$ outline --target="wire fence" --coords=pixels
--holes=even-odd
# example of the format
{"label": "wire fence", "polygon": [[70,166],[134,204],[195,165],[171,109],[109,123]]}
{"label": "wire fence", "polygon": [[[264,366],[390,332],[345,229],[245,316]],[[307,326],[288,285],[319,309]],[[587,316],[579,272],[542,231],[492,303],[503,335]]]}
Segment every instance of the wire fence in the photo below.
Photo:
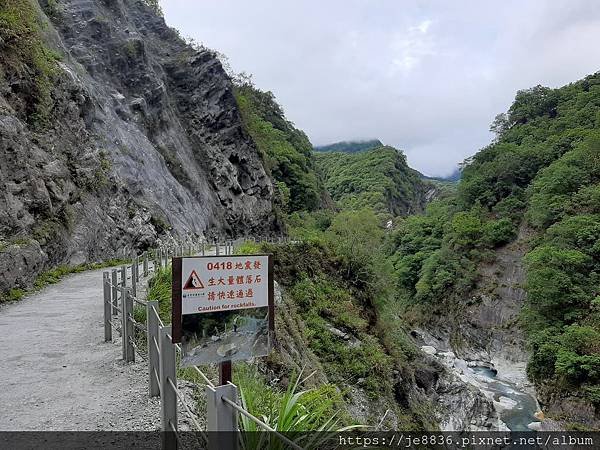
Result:
{"label": "wire fence", "polygon": [[[137,356],[148,364],[148,388],[150,397],[160,397],[162,449],[174,449],[182,446],[178,425],[178,403],[196,432],[200,432],[211,448],[226,448],[225,442],[210,443],[203,431],[238,431],[238,413],[254,422],[259,428],[272,433],[291,448],[302,449],[297,444],[259,419],[239,405],[237,385],[230,383],[218,387],[197,365],[191,367],[202,379],[207,397],[206,430],[201,426],[201,419],[177,385],[177,352],[181,353],[181,346],[172,343],[171,326],[164,323],[160,316],[160,310],[158,301],[145,301],[137,296],[141,281],[169,266],[171,258],[179,256],[232,255],[243,241],[278,243],[296,243],[284,237],[272,238],[247,238],[219,243],[208,244],[204,241],[198,243],[154,249],[132,257],[131,264],[103,272],[104,312],[104,333],[106,342],[113,342],[113,330],[120,336],[122,344],[123,360],[127,362],[135,362]],[[145,324],[134,317],[143,314]],[[231,441],[227,445],[236,448],[237,442]],[[231,439],[237,439],[234,433],[227,433]]]}

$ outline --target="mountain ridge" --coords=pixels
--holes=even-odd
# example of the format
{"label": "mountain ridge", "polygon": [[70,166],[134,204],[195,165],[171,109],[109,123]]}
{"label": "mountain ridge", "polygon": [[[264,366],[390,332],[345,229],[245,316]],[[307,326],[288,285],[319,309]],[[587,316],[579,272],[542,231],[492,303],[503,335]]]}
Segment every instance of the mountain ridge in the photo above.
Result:
{"label": "mountain ridge", "polygon": [[355,140],[341,141],[326,145],[316,146],[312,147],[314,151],[323,153],[332,152],[354,153],[369,150],[375,148],[385,146],[379,139],[371,139],[369,140]]}

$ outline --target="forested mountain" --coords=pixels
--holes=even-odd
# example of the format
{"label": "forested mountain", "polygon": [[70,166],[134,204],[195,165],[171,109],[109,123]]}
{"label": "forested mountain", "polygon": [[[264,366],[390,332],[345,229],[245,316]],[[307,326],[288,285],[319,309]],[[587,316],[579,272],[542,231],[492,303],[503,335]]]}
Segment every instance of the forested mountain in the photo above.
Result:
{"label": "forested mountain", "polygon": [[355,153],[372,149],[380,147],[384,145],[382,142],[376,139],[371,140],[359,141],[344,141],[322,146],[315,146],[314,149],[317,152],[334,152]]}
{"label": "forested mountain", "polygon": [[[408,166],[403,153],[376,140],[338,143],[314,148],[305,134],[289,121],[271,92],[263,92],[245,80],[231,80],[213,51],[188,44],[159,17],[156,0],[3,0],[0,7],[0,301],[15,300],[51,268],[103,261],[161,244],[163,239],[290,234],[290,244],[244,243],[240,253],[272,253],[279,295],[275,316],[278,337],[268,358],[236,368],[236,382],[259,397],[254,415],[277,414],[273,406],[284,397],[290,381],[304,369],[315,375],[304,379],[301,388],[316,387],[300,410],[316,429],[335,416],[343,424],[379,424],[381,429],[504,430],[500,413],[508,408],[482,388],[478,368],[522,378],[513,384],[538,397],[544,413],[565,428],[600,428],[600,73],[555,90],[540,86],[518,92],[511,108],[492,123],[497,139],[464,163],[458,183],[427,179]],[[171,275],[166,267],[149,284],[162,312],[171,308]]]}
{"label": "forested mountain", "polygon": [[295,128],[293,124],[287,120],[282,109],[271,92],[265,92],[261,91],[248,82],[241,82],[236,84],[235,91],[236,98],[241,112],[245,128],[255,143],[261,154],[267,169],[274,179],[277,190],[276,195],[276,201],[284,212],[290,212],[302,210],[312,210],[327,205],[329,201],[321,181],[316,171],[312,150],[312,146],[305,133]]}
{"label": "forested mountain", "polygon": [[340,208],[356,210],[364,208],[372,208],[379,213],[383,213],[393,216],[405,215],[422,211],[430,196],[435,192],[434,186],[422,180],[418,173],[409,167],[403,153],[391,147],[381,146],[377,148],[354,153],[331,152],[325,153],[315,153],[317,164],[324,177],[326,187],[333,199],[337,201]]}
{"label": "forested mountain", "polygon": [[[456,199],[433,203],[425,215],[406,218],[394,235],[392,255],[401,300],[412,310],[428,311],[427,322],[435,310],[453,315],[454,350],[471,346],[483,334],[465,331],[464,321],[476,326],[466,315],[494,304],[500,308],[503,301],[516,301],[520,307],[519,290],[524,288],[527,296],[517,323],[502,322],[503,326],[515,330],[520,326],[524,330],[529,356],[527,374],[536,385],[540,402],[549,416],[595,428],[600,423],[594,411],[600,404],[600,135],[600,74],[596,74],[556,90],[539,86],[519,92],[508,112],[497,117],[492,127],[497,133],[497,140],[468,160],[464,168]],[[522,286],[497,275],[503,270],[499,262],[508,255],[526,268]],[[520,279],[518,270],[513,278]]]}

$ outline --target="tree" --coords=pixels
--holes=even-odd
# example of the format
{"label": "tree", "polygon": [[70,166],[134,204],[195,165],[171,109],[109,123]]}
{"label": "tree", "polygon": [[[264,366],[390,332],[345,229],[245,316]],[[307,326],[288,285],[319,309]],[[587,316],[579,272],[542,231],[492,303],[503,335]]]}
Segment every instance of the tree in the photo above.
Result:
{"label": "tree", "polygon": [[144,0],[146,4],[152,8],[156,13],[162,16],[163,14],[162,9],[161,9],[159,0]]}
{"label": "tree", "polygon": [[546,115],[553,117],[556,113],[556,109],[559,99],[559,95],[557,91],[547,87],[538,85],[532,88],[518,91],[514,102],[508,112],[508,121],[511,125],[518,124],[524,124],[538,116]]}
{"label": "tree", "polygon": [[510,128],[510,124],[506,113],[501,113],[496,115],[494,120],[490,126],[490,131],[496,134],[496,141],[498,141],[506,131]]}

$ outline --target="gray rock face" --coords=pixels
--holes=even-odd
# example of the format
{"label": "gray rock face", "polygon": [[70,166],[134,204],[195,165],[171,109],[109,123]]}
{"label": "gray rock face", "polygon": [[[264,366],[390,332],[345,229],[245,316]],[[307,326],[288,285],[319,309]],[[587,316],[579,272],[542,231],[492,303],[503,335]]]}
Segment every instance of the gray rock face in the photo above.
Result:
{"label": "gray rock face", "polygon": [[526,294],[523,288],[525,281],[525,271],[521,260],[525,254],[529,230],[522,225],[516,241],[496,250],[494,262],[481,265],[480,270],[481,279],[471,298],[466,299],[459,312],[450,317],[442,317],[426,329],[414,330],[412,334],[420,345],[432,346],[443,351],[452,351],[460,358],[472,365],[494,368],[498,371],[498,377],[507,379],[523,387],[533,388],[526,378],[525,370],[528,355],[525,349],[524,336],[518,324],[519,313],[525,301]]}
{"label": "gray rock face", "polygon": [[14,286],[27,287],[40,271],[61,263],[78,263],[118,256],[116,250],[148,247],[161,235],[206,235],[264,232],[274,227],[272,216],[273,187],[254,144],[244,132],[230,81],[212,52],[191,48],[143,2],[134,0],[62,0],[47,18],[42,12],[48,5],[40,0],[46,46],[62,54],[51,90],[53,103],[49,123],[42,127],[32,125],[23,112],[24,95],[18,91],[19,73],[0,77],[0,267],[8,269],[0,278],[0,293]]}
{"label": "gray rock face", "polygon": [[487,398],[483,394],[473,387],[459,379],[452,373],[445,371],[434,389],[436,393],[438,408],[437,413],[441,431],[494,431],[503,430],[499,427],[501,423],[495,410],[492,401]]}
{"label": "gray rock face", "polygon": [[468,429],[459,427],[472,425],[470,429],[502,429],[503,423],[498,419],[500,411],[511,405],[506,401],[493,401],[485,384],[480,383],[466,368],[478,366],[495,369],[497,380],[509,382],[524,393],[535,396],[534,386],[527,380],[526,367],[528,356],[525,349],[523,333],[518,326],[517,320],[526,295],[523,287],[525,276],[522,258],[526,251],[528,229],[522,226],[516,241],[496,250],[496,257],[494,262],[480,266],[481,279],[473,298],[466,300],[460,311],[449,317],[443,317],[423,329],[412,330],[411,334],[424,353],[436,355],[447,369],[434,390],[440,397],[439,403],[450,415],[440,414],[441,426],[445,429]]}
{"label": "gray rock face", "polygon": [[407,386],[413,401],[423,402],[426,398],[433,406],[433,420],[442,431],[496,431],[501,430],[503,425],[494,407],[492,399],[488,398],[483,391],[473,384],[452,367],[454,360],[450,363],[449,358],[452,352],[439,352],[432,346],[424,346],[420,348],[423,353],[422,358],[415,366],[412,383]]}

